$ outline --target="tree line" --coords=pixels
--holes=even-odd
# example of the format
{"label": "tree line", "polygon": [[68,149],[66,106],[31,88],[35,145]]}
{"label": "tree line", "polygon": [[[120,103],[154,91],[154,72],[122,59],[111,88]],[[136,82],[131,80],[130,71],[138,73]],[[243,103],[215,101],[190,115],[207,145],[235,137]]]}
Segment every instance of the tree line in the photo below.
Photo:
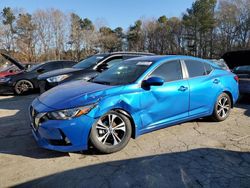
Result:
{"label": "tree line", "polygon": [[121,27],[113,29],[107,26],[94,24],[90,19],[81,17],[74,13],[66,14],[59,10],[55,9],[38,10],[31,14],[23,10],[19,10],[8,7],[3,8],[0,15],[0,50],[13,56],[21,61],[36,62],[54,59],[68,59],[79,60],[94,53],[100,52],[127,51],[142,51],[160,54],[184,54],[207,58],[217,58],[228,51],[246,49],[250,48],[250,0],[218,0],[196,0],[191,7],[186,10],[181,17],[172,17],[168,18],[164,15],[156,19],[139,19],[126,30]]}

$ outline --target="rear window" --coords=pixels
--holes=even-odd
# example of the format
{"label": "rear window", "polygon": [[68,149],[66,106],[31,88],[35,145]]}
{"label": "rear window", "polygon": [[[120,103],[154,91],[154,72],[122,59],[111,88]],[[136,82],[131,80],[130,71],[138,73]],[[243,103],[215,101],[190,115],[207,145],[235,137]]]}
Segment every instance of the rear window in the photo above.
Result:
{"label": "rear window", "polygon": [[213,69],[211,65],[207,63],[204,63],[206,74],[210,74],[211,73]]}
{"label": "rear window", "polygon": [[214,60],[209,60],[211,61],[220,67],[221,69],[226,70],[231,70],[229,68],[223,59],[218,59],[220,60],[212,59]]}
{"label": "rear window", "polygon": [[189,78],[193,78],[194,77],[207,75],[205,67],[203,62],[192,60],[185,60],[185,61],[189,75]]}
{"label": "rear window", "polygon": [[236,67],[235,70],[238,71],[250,71],[250,66],[238,66],[240,67]]}

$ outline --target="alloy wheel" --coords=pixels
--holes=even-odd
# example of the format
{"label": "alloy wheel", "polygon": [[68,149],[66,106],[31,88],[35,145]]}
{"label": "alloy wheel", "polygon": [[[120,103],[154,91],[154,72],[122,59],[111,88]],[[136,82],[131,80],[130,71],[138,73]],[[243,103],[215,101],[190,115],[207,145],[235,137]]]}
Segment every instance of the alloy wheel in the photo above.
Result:
{"label": "alloy wheel", "polygon": [[119,144],[120,143],[121,143],[126,133],[126,128],[124,120],[122,118],[115,114],[110,113],[108,114],[107,114],[98,120],[96,127],[97,134],[97,138],[102,144],[110,146]]}
{"label": "alloy wheel", "polygon": [[217,113],[219,117],[224,118],[227,116],[230,110],[230,102],[226,96],[221,97],[218,101],[217,106]]}
{"label": "alloy wheel", "polygon": [[18,94],[22,94],[28,91],[33,89],[34,88],[32,83],[30,81],[26,80],[20,80],[20,82],[19,80],[15,86],[15,92]]}

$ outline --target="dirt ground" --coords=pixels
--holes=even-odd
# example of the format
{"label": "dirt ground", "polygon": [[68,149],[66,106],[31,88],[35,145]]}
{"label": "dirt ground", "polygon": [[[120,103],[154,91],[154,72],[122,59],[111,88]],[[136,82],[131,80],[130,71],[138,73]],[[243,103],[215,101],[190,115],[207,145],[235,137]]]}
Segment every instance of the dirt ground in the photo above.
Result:
{"label": "dirt ground", "polygon": [[229,118],[225,122],[216,123],[201,119],[162,129],[142,136],[135,140],[131,139],[127,147],[121,151],[113,154],[105,155],[98,154],[95,150],[91,149],[87,151],[75,153],[63,153],[42,149],[37,146],[32,136],[28,120],[28,106],[37,95],[31,95],[27,96],[0,96],[0,187],[18,186],[23,187],[141,187],[230,187],[234,188],[239,187],[250,187],[250,99],[245,99],[233,109]]}

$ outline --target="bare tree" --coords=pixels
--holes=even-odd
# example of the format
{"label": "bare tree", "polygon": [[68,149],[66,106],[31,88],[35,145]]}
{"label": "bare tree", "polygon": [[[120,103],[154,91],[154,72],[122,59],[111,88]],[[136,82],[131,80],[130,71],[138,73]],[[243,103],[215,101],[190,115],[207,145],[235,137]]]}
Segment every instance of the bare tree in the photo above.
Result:
{"label": "bare tree", "polygon": [[17,19],[16,31],[17,37],[16,44],[19,51],[22,55],[24,60],[29,62],[34,60],[36,56],[35,52],[35,48],[37,40],[36,33],[35,35],[36,26],[34,22],[32,21],[32,17],[30,14],[26,13],[24,14],[19,14],[18,18]]}

